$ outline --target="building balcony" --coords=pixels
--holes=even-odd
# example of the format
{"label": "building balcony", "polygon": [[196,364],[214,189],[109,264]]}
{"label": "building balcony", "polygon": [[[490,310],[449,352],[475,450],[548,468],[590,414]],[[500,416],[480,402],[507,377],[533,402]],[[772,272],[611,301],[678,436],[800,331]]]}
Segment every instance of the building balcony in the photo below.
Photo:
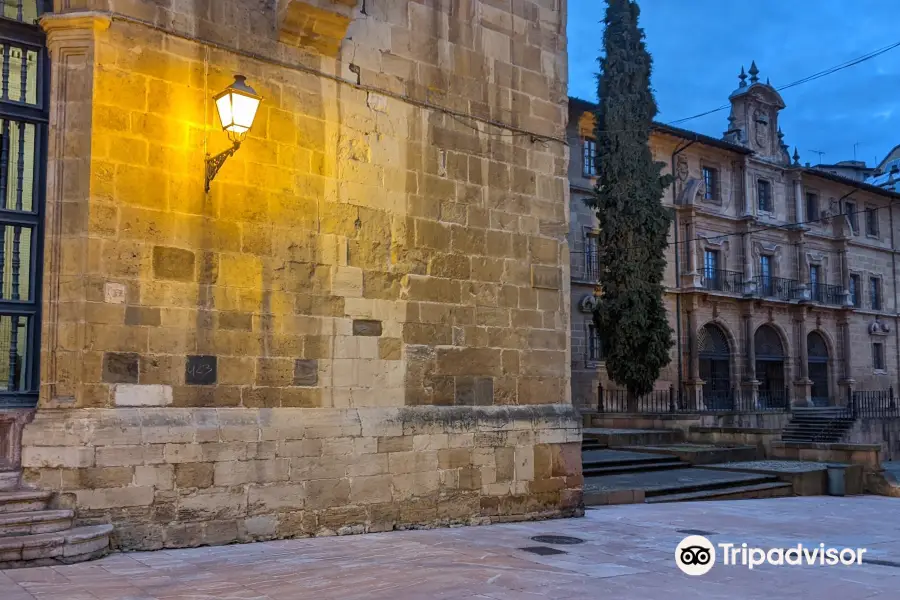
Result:
{"label": "building balcony", "polygon": [[739,272],[724,270],[711,270],[707,269],[702,273],[701,282],[701,287],[706,290],[737,294],[744,294],[744,281],[743,274]]}
{"label": "building balcony", "polygon": [[811,284],[808,286],[811,301],[821,304],[831,306],[845,306],[847,303],[847,294],[843,286],[822,284]]}
{"label": "building balcony", "polygon": [[781,278],[777,277],[757,276],[754,280],[756,295],[762,298],[775,299],[784,301],[805,300],[807,293],[807,288],[797,280]]}

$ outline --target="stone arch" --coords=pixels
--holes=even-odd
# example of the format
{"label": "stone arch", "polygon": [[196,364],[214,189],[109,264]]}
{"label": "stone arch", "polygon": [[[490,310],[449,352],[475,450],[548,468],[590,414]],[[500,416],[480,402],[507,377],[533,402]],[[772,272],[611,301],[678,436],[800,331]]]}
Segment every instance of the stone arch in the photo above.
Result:
{"label": "stone arch", "polygon": [[756,362],[755,368],[756,378],[759,382],[759,402],[767,407],[787,406],[789,402],[787,387],[789,379],[788,367],[790,354],[788,339],[782,330],[774,323],[764,323],[755,330],[753,340]]}
{"label": "stone arch", "polygon": [[734,362],[736,344],[721,323],[711,321],[702,326],[697,333],[697,353],[700,378],[703,382],[703,403],[707,408],[722,409],[729,409],[733,407],[733,391],[735,379]]}
{"label": "stone arch", "polygon": [[831,398],[835,389],[835,353],[832,341],[825,331],[818,328],[809,332],[806,339],[807,357],[807,377],[812,382],[810,390],[810,399],[815,406],[828,406],[831,402]]}

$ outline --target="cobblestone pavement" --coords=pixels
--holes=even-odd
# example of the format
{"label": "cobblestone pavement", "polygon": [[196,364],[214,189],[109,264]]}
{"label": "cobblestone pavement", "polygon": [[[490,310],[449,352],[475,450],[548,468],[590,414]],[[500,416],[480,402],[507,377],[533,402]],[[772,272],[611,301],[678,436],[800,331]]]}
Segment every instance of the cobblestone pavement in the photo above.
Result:
{"label": "cobblestone pavement", "polygon": [[[815,598],[819,600],[896,599],[900,585],[900,500],[868,496],[847,498],[810,497],[763,500],[613,506],[589,510],[585,518],[517,524],[284,541],[224,547],[123,554],[80,565],[0,571],[1,600],[323,600],[484,599],[488,600],[595,599],[651,600]],[[730,567],[717,564],[706,576],[690,577],[681,573],[674,564],[674,548],[688,529],[704,530],[712,540],[770,548],[803,544],[868,548],[866,557],[892,564],[825,567]],[[542,545],[529,538],[543,534],[578,536],[586,543],[555,547],[567,553],[538,557],[519,548]]]}

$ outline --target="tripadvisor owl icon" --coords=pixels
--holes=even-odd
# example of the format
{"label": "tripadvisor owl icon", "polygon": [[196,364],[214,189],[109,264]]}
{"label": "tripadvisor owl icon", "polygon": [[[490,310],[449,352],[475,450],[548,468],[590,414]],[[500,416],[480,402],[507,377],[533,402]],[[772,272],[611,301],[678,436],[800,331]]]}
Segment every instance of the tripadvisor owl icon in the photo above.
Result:
{"label": "tripadvisor owl icon", "polygon": [[715,547],[708,539],[702,536],[693,535],[685,538],[677,545],[675,552],[675,558],[676,564],[681,571],[688,575],[695,576],[703,575],[709,572],[715,563]]}

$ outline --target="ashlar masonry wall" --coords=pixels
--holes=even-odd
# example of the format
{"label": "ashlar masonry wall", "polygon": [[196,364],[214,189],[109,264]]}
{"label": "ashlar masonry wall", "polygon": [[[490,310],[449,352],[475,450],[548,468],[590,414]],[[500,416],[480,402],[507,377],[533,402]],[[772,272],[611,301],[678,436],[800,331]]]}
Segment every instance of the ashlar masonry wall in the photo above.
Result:
{"label": "ashlar masonry wall", "polygon": [[[581,506],[580,425],[569,399],[567,206],[565,6],[557,0],[382,1],[361,8],[350,0],[268,1],[68,0],[43,19],[53,64],[41,399],[37,414],[22,436],[22,466],[29,483],[62,492],[78,507],[79,520],[113,522],[121,548],[151,548],[575,514]],[[241,72],[264,98],[253,132],[204,194],[203,156],[228,147],[216,121],[212,96],[230,83]]]}

